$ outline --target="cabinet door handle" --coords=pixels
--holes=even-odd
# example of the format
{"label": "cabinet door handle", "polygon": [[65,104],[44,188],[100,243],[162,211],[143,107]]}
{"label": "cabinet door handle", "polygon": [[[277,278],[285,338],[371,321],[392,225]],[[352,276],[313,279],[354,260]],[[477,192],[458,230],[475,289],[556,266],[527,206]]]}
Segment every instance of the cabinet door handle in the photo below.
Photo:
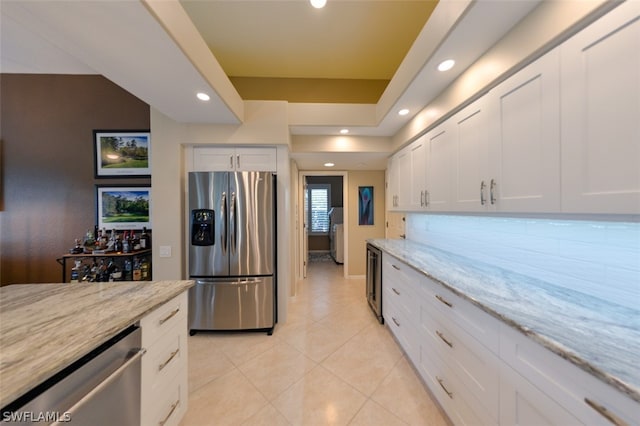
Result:
{"label": "cabinet door handle", "polygon": [[480,190],[480,199],[481,205],[483,205],[484,206],[486,202],[484,196],[484,192],[486,185],[484,180],[481,181]]}
{"label": "cabinet door handle", "polygon": [[233,170],[234,166],[233,168],[233,155],[231,155],[230,158],[230,170]]}
{"label": "cabinet door handle", "polygon": [[400,323],[393,317],[392,318],[393,322],[397,325],[396,326],[400,327]]}
{"label": "cabinet door handle", "polygon": [[430,203],[430,195],[429,191],[426,190],[425,193],[425,207],[428,207]]}
{"label": "cabinet door handle", "polygon": [[236,160],[237,168],[240,168],[240,155],[238,155],[236,156],[237,162]]}
{"label": "cabinet door handle", "polygon": [[497,184],[497,182],[493,179],[491,179],[490,184],[490,201],[492,205],[495,204],[496,200],[494,195],[494,191]]}
{"label": "cabinet door handle", "polygon": [[593,401],[588,398],[584,398],[585,403],[595,410],[597,412],[606,419],[613,424],[617,426],[628,426],[628,423],[627,423],[611,412],[605,407]]}
{"label": "cabinet door handle", "polygon": [[421,207],[425,206],[424,205],[424,191],[421,191],[421,199],[420,204],[421,202]]}
{"label": "cabinet door handle", "polygon": [[443,296],[437,295],[435,295],[436,299],[437,299],[441,302],[452,309],[453,305],[442,297]]}
{"label": "cabinet door handle", "polygon": [[399,293],[395,288],[392,288],[393,292],[397,295],[400,295],[400,291]]}
{"label": "cabinet door handle", "polygon": [[445,392],[448,396],[449,398],[453,399],[453,393],[448,390],[443,383],[443,379],[440,378],[436,376],[436,378],[438,382],[441,387]]}
{"label": "cabinet door handle", "polygon": [[400,270],[400,268],[394,264],[392,264],[392,267],[397,270]]}
{"label": "cabinet door handle", "polygon": [[436,333],[439,338],[446,344],[451,348],[453,348],[453,346],[452,342],[451,342],[444,337],[443,333],[439,332],[441,331],[436,330]]}
{"label": "cabinet door handle", "polygon": [[177,308],[165,317],[159,320],[159,325],[162,325],[167,321],[177,314],[180,310],[180,308]]}
{"label": "cabinet door handle", "polygon": [[180,404],[180,400],[178,399],[177,401],[173,403],[169,412],[165,418],[158,423],[159,426],[164,426],[172,415],[175,410],[179,405]]}
{"label": "cabinet door handle", "polygon": [[162,363],[158,365],[158,371],[162,371],[175,357],[179,352],[179,348],[170,354],[170,355],[167,360],[166,360]]}

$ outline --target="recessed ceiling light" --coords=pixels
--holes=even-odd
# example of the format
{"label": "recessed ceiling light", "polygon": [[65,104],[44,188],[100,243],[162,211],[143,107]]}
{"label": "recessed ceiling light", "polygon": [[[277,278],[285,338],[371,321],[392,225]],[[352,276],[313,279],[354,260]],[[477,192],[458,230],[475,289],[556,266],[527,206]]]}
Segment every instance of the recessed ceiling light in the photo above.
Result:
{"label": "recessed ceiling light", "polygon": [[324,163],[324,166],[327,167],[331,167],[335,166],[335,164],[330,162]]}
{"label": "recessed ceiling light", "polygon": [[408,109],[402,109],[398,111],[398,114],[402,116],[406,115],[410,112],[409,111]]}
{"label": "recessed ceiling light", "polygon": [[439,64],[437,68],[441,72],[450,70],[455,64],[455,61],[451,59],[447,59]]}
{"label": "recessed ceiling light", "polygon": [[210,100],[210,96],[207,94],[202,92],[198,92],[200,93],[197,93],[197,98],[203,101],[208,101]]}
{"label": "recessed ceiling light", "polygon": [[315,8],[322,8],[326,5],[327,1],[328,0],[310,0],[311,5]]}
{"label": "recessed ceiling light", "polygon": [[349,133],[349,129],[348,129],[344,128],[346,129],[341,129],[340,132],[342,134],[347,134]]}

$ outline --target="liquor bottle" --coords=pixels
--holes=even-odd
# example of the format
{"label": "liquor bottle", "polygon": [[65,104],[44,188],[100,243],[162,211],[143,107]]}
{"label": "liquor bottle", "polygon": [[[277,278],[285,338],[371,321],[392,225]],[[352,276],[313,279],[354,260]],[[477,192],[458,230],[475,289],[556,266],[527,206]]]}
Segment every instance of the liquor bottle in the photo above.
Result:
{"label": "liquor bottle", "polygon": [[123,252],[125,253],[129,253],[131,250],[129,239],[127,233],[127,231],[125,231],[123,235],[123,242],[122,240],[123,248]]}
{"label": "liquor bottle", "polygon": [[133,281],[137,281],[141,280],[141,270],[140,263],[138,259],[139,258],[134,258],[133,267]]}
{"label": "liquor bottle", "polygon": [[151,248],[150,240],[150,236],[147,232],[147,228],[143,226],[143,230],[142,233],[140,237],[140,243],[141,249],[146,249]]}
{"label": "liquor bottle", "polygon": [[117,235],[114,243],[114,251],[117,253],[122,253],[123,251],[123,244],[121,240],[119,235]]}
{"label": "liquor bottle", "polygon": [[147,257],[143,258],[140,265],[141,273],[141,279],[147,281],[145,280],[149,280],[149,264],[146,258]]}
{"label": "liquor bottle", "polygon": [[80,270],[79,272],[81,262],[80,260],[76,260],[75,262],[75,266],[71,269],[71,273],[70,282],[73,283],[78,283],[80,279],[79,274],[80,276]]}
{"label": "liquor bottle", "polygon": [[130,260],[128,259],[124,261],[124,280],[127,281],[131,281],[132,279],[132,264]]}

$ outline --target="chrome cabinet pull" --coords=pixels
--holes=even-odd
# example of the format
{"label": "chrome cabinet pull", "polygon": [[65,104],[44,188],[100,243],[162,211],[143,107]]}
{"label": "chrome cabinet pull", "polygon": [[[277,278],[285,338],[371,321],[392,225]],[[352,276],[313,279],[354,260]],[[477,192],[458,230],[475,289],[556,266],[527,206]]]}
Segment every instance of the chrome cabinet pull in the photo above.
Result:
{"label": "chrome cabinet pull", "polygon": [[240,168],[240,155],[238,155],[236,156],[237,162],[237,168]]}
{"label": "chrome cabinet pull", "polygon": [[172,415],[175,410],[179,405],[180,404],[180,400],[178,399],[177,401],[173,403],[169,412],[167,416],[157,424],[160,426],[164,426]]}
{"label": "chrome cabinet pull", "polygon": [[481,205],[485,205],[486,202],[484,196],[484,191],[486,187],[486,185],[484,180],[481,181],[480,192],[480,199]]}
{"label": "chrome cabinet pull", "polygon": [[170,355],[168,359],[158,366],[158,371],[162,371],[173,359],[179,352],[179,348],[170,354]]}
{"label": "chrome cabinet pull", "polygon": [[430,195],[429,191],[425,191],[425,207],[428,207],[430,203]]}
{"label": "chrome cabinet pull", "polygon": [[449,397],[449,398],[453,399],[453,393],[448,390],[443,383],[443,379],[440,378],[436,376],[436,378],[441,387]]}
{"label": "chrome cabinet pull", "polygon": [[439,338],[446,344],[451,348],[453,348],[453,344],[448,340],[444,337],[443,333],[439,332],[441,331],[436,330],[436,333]]}
{"label": "chrome cabinet pull", "polygon": [[400,291],[399,293],[395,288],[392,288],[392,289],[395,294],[400,295]]}
{"label": "chrome cabinet pull", "polygon": [[613,424],[617,426],[628,426],[628,423],[621,419],[616,415],[611,412],[605,407],[593,401],[588,398],[584,398],[585,403],[595,410],[597,412],[606,419]]}
{"label": "chrome cabinet pull", "polygon": [[491,179],[490,184],[490,201],[492,205],[495,204],[496,200],[494,195],[494,191],[497,184],[497,182],[493,179]]}
{"label": "chrome cabinet pull", "polygon": [[230,158],[230,168],[232,171],[234,167],[233,166],[233,155],[231,155]]}
{"label": "chrome cabinet pull", "polygon": [[422,208],[424,205],[424,191],[421,191],[421,199],[420,204]]}
{"label": "chrome cabinet pull", "polygon": [[435,295],[436,299],[437,299],[444,304],[451,308],[454,306],[449,302],[444,299],[444,298],[439,295]]}
{"label": "chrome cabinet pull", "polygon": [[397,325],[396,326],[400,327],[400,323],[393,317],[392,318],[393,322]]}
{"label": "chrome cabinet pull", "polygon": [[177,314],[180,310],[180,308],[177,308],[168,315],[166,317],[159,320],[159,325],[162,325],[167,321]]}
{"label": "chrome cabinet pull", "polygon": [[400,270],[400,268],[394,264],[392,264],[392,267],[397,270]]}

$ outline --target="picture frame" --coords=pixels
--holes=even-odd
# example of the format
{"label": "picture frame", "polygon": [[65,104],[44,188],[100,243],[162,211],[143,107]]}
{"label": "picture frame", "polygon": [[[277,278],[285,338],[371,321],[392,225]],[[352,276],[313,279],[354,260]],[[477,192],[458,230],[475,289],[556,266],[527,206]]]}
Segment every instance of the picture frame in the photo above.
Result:
{"label": "picture frame", "polygon": [[144,228],[151,229],[151,185],[128,186],[122,185],[96,185],[96,214],[97,218],[96,222],[99,229],[105,228],[109,230],[140,230]]}
{"label": "picture frame", "polygon": [[149,130],[94,130],[95,178],[142,177],[151,177],[151,143]]}
{"label": "picture frame", "polygon": [[374,190],[373,186],[358,186],[358,225],[374,225]]}

